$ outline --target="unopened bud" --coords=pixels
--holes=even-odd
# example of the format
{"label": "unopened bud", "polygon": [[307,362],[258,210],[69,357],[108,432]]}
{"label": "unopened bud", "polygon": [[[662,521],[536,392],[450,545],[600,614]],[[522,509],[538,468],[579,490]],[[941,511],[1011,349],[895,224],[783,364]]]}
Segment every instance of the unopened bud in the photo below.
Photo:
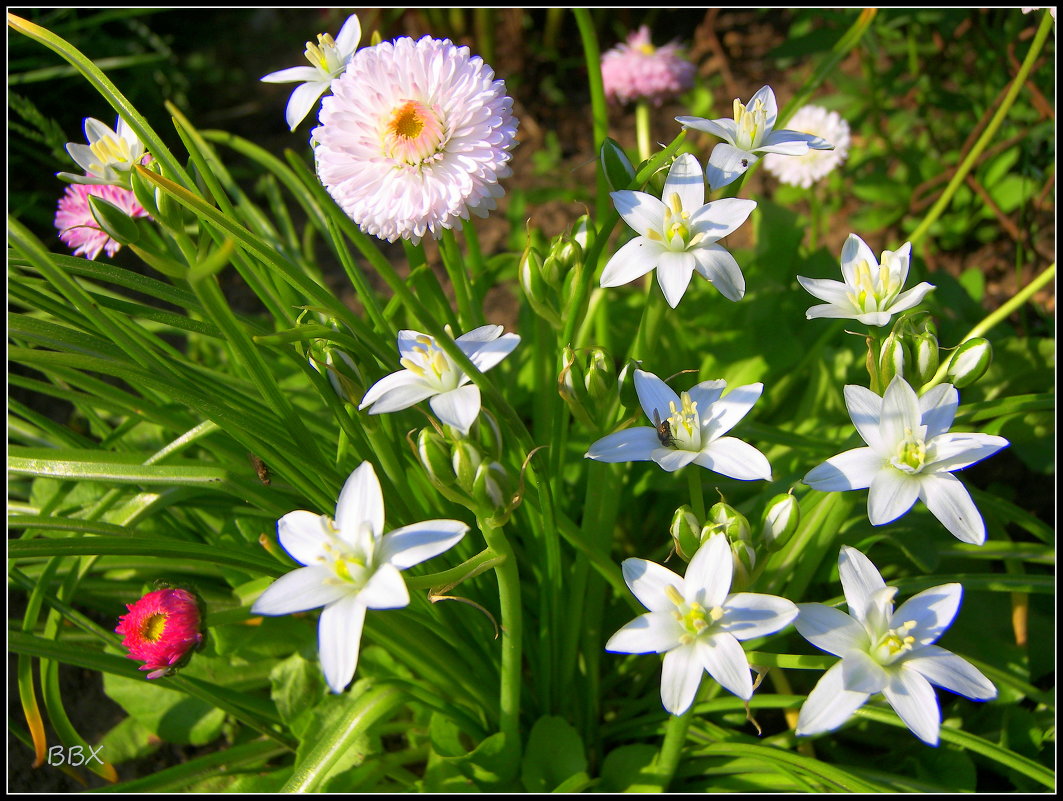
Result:
{"label": "unopened bud", "polygon": [[590,349],[584,383],[590,400],[599,408],[599,404],[610,403],[615,397],[616,370],[612,360],[603,349],[596,347]]}
{"label": "unopened bud", "polygon": [[912,348],[912,360],[908,376],[910,384],[917,387],[930,381],[936,372],[939,364],[939,347],[937,338],[931,331],[925,331],[915,336]]}
{"label": "unopened bud", "polygon": [[537,249],[532,247],[530,236],[519,264],[518,273],[521,286],[534,312],[555,327],[560,327],[561,321],[557,289],[546,276],[546,263]]}
{"label": "unopened bud", "polygon": [[907,351],[907,347],[903,339],[895,333],[891,333],[885,339],[880,347],[878,365],[878,374],[881,387],[887,387],[894,377],[899,375],[903,377],[906,364],[910,362],[910,356]]}
{"label": "unopened bud", "polygon": [[500,515],[508,514],[508,505],[513,493],[508,474],[504,467],[498,462],[483,461],[478,467],[473,483],[472,492],[473,498],[482,510],[486,508],[492,510],[496,518]]}
{"label": "unopened bud", "polygon": [[703,543],[714,533],[724,533],[732,543],[740,541],[748,543],[752,541],[751,529],[747,518],[741,513],[725,502],[718,502],[709,511],[708,519],[702,531],[701,542]]}
{"label": "unopened bud", "polygon": [[798,527],[800,516],[799,504],[792,494],[787,493],[775,496],[767,505],[761,527],[761,542],[769,552],[781,548],[790,538]]}
{"label": "unopened bud", "polygon": [[676,552],[684,561],[689,561],[701,545],[701,524],[689,506],[685,505],[675,510],[670,527],[670,532]]}
{"label": "unopened bud", "polygon": [[993,354],[991,343],[983,338],[974,338],[963,343],[957,348],[950,359],[946,373],[946,380],[957,388],[961,388],[971,385],[984,375],[991,363]]}
{"label": "unopened bud", "polygon": [[477,470],[484,459],[478,449],[468,440],[462,440],[453,445],[452,456],[452,468],[458,484],[464,491],[471,493]]}
{"label": "unopened bud", "polygon": [[449,446],[445,439],[432,428],[424,428],[419,433],[417,439],[417,456],[435,486],[451,487],[455,485],[455,479]]}
{"label": "unopened bud", "polygon": [[112,239],[122,245],[127,245],[137,242],[140,237],[136,222],[124,211],[114,204],[97,195],[88,195],[88,200],[92,215],[103,231]]}

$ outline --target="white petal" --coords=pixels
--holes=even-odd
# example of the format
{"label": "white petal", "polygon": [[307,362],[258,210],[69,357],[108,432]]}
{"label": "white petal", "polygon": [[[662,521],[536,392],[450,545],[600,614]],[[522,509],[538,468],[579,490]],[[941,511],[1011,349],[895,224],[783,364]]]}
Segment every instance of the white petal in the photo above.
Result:
{"label": "white petal", "polygon": [[887,671],[863,650],[849,652],[843,660],[842,665],[843,684],[846,689],[857,693],[872,694],[882,691],[886,686],[889,680]]}
{"label": "white petal", "polygon": [[416,357],[415,348],[424,348],[429,345],[434,346],[435,340],[428,335],[418,331],[407,329],[398,330],[397,337],[397,345],[401,358],[408,359]]}
{"label": "white petal", "polygon": [[843,656],[853,650],[867,650],[869,643],[867,632],[859,622],[840,610],[818,603],[804,603],[798,605],[799,613],[794,622],[794,626],[800,634],[817,648],[838,656]]}
{"label": "white petal", "polygon": [[849,286],[855,288],[858,284],[856,269],[861,262],[866,262],[872,270],[878,266],[878,262],[872,251],[861,238],[854,234],[850,234],[843,246],[841,257],[841,269],[844,281]]}
{"label": "white petal", "polygon": [[468,525],[458,520],[436,519],[413,524],[399,528],[385,535],[381,543],[380,560],[390,563],[401,571],[441,554],[458,543],[469,529]]}
{"label": "white petal", "polygon": [[67,152],[82,169],[87,173],[91,173],[93,164],[98,161],[95,155],[92,151],[89,145],[77,143],[67,143],[66,148]]}
{"label": "white petal", "polygon": [[314,565],[324,554],[325,547],[329,540],[329,531],[331,523],[328,517],[307,511],[301,510],[291,512],[283,516],[277,523],[278,540],[286,552],[299,563],[305,565]]}
{"label": "white petal", "polygon": [[743,700],[749,700],[753,693],[753,687],[750,668],[745,652],[735,637],[723,631],[700,637],[695,642],[696,652],[705,670],[723,687]]}
{"label": "white petal", "polygon": [[321,76],[319,72],[316,68],[309,66],[297,66],[273,72],[261,78],[260,81],[270,83],[279,83],[298,82],[302,83],[319,81]]}
{"label": "white petal", "polygon": [[703,664],[693,646],[682,646],[669,651],[663,658],[661,692],[662,701],[666,710],[673,715],[680,715],[686,711],[694,701],[701,680]]}
{"label": "white petal", "polygon": [[751,109],[756,105],[756,101],[760,100],[764,106],[766,117],[766,127],[770,129],[774,127],[777,120],[778,109],[776,99],[773,91],[770,86],[765,85],[754,94],[746,105],[747,109]]}
{"label": "white petal", "polygon": [[913,596],[903,603],[894,613],[890,622],[891,629],[913,622],[916,624],[909,633],[916,638],[917,645],[926,646],[936,641],[951,624],[957,614],[962,597],[963,589],[962,584],[952,583],[930,588]]}
{"label": "white petal", "polygon": [[661,446],[655,428],[647,427],[627,429],[608,435],[592,444],[586,454],[586,458],[612,463],[650,460],[652,453]]}
{"label": "white petal", "polygon": [[685,584],[684,579],[669,569],[654,562],[636,558],[627,558],[622,564],[622,573],[629,588],[639,601],[651,612],[666,612],[670,614],[676,607],[666,591],[669,586],[674,587],[682,596]]}
{"label": "white petal", "polygon": [[353,677],[357,664],[366,607],[353,597],[329,605],[321,614],[318,627],[319,657],[326,680],[333,693],[342,693]]}
{"label": "white petal", "polygon": [[359,410],[371,405],[370,414],[390,413],[408,408],[435,394],[438,390],[412,371],[404,369],[388,375],[380,379],[367,391],[360,404]]}
{"label": "white petal", "polygon": [[87,141],[90,145],[101,139],[111,136],[118,136],[117,132],[104,123],[94,118],[86,118],[84,122],[84,129]]}
{"label": "white petal", "polygon": [[975,700],[988,700],[996,697],[997,691],[995,687],[978,669],[961,657],[945,649],[932,645],[920,649],[903,662],[906,666],[917,671],[933,684],[953,692]]}
{"label": "white petal", "polygon": [[656,411],[660,419],[664,420],[671,414],[670,405],[674,403],[677,408],[681,407],[680,397],[658,376],[640,369],[636,369],[633,378],[634,385],[640,404],[650,421],[654,422],[654,412]]}
{"label": "white petal", "polygon": [[701,166],[694,155],[686,153],[677,157],[668,172],[662,192],[662,200],[669,206],[672,193],[678,194],[681,204],[681,208],[689,213],[704,206],[705,192],[703,172]]}
{"label": "white petal", "polygon": [[879,429],[884,450],[893,453],[896,447],[910,436],[910,432],[918,431],[921,421],[921,414],[918,397],[913,389],[900,375],[893,377],[882,398]]}
{"label": "white petal", "polygon": [[707,609],[722,606],[727,598],[733,578],[733,559],[726,535],[722,534],[714,534],[699,548],[691,559],[685,574],[686,585],[685,600],[690,603],[697,603]]}
{"label": "white petal", "polygon": [[921,674],[902,663],[900,669],[890,673],[891,682],[883,691],[883,695],[908,728],[921,740],[930,745],[938,745],[940,722],[940,711],[936,695],[931,685]]}
{"label": "white petal", "polygon": [[810,694],[801,708],[795,733],[800,736],[812,735],[836,729],[848,720],[856,710],[867,701],[869,694],[851,691],[846,689],[843,682],[843,662],[839,662],[830,668],[821,678]]}
{"label": "white petal", "polygon": [[716,144],[710,156],[706,170],[706,176],[711,189],[716,190],[731,183],[742,175],[747,169],[758,161],[760,157],[724,142]]}
{"label": "white petal", "polygon": [[885,468],[875,476],[869,488],[868,503],[868,516],[872,525],[881,525],[892,522],[908,512],[920,494],[921,483],[930,477],[914,478],[892,468]]}
{"label": "white petal", "polygon": [[891,316],[889,312],[881,311],[873,311],[875,312],[857,313],[854,318],[865,325],[881,327],[888,324]]}
{"label": "white petal", "polygon": [[948,431],[952,424],[959,401],[958,392],[954,386],[946,383],[934,386],[919,398],[922,422],[927,428],[925,438],[929,440]]}
{"label": "white petal", "polygon": [[315,566],[296,569],[282,576],[267,588],[252,605],[251,613],[255,615],[277,616],[310,610],[335,602],[349,594],[349,588],[337,583],[328,583],[335,577],[327,568]]}
{"label": "white petal", "polygon": [[613,287],[629,283],[656,268],[658,256],[665,250],[662,244],[651,241],[642,235],[631,240],[614,253],[603,270],[600,280],[600,287]]}
{"label": "white petal", "polygon": [[738,480],[771,480],[771,467],[766,457],[757,448],[734,437],[722,437],[711,442],[694,460],[697,464],[719,474]]}
{"label": "white petal", "polygon": [[[493,324],[487,324],[471,330],[457,337],[455,341],[461,346],[464,343],[486,343],[496,340],[503,335],[504,329],[503,325]],[[463,352],[470,356],[477,349],[474,347],[468,348],[462,347]]]}
{"label": "white petal", "polygon": [[354,52],[360,42],[361,34],[361,28],[359,19],[356,14],[351,14],[344,23],[335,39],[337,49],[341,54],[348,55]]}
{"label": "white petal", "polygon": [[715,243],[697,247],[690,251],[695,259],[695,270],[705,278],[728,300],[739,301],[744,297],[745,289],[744,276],[736,260],[725,248]]}
{"label": "white petal", "polygon": [[606,651],[616,653],[663,653],[679,646],[681,637],[684,633],[683,628],[670,612],[646,612],[628,623],[610,637],[605,646]]}
{"label": "white petal", "polygon": [[[711,406],[710,431],[713,438],[717,437],[728,432],[744,418],[760,398],[763,392],[763,384],[758,382],[753,384],[745,385],[734,388]],[[699,407],[703,425],[706,421],[706,409]]]}
{"label": "white petal", "polygon": [[938,473],[923,476],[919,486],[920,496],[933,515],[956,537],[964,542],[977,545],[984,544],[986,537],[985,524],[973,500],[961,481],[949,473]]}
{"label": "white petal", "polygon": [[434,396],[430,401],[430,405],[441,422],[452,426],[463,435],[467,435],[469,430],[479,413],[481,405],[480,390],[475,384],[469,384]]}
{"label": "white petal", "polygon": [[699,416],[703,416],[722,396],[726,388],[727,380],[719,379],[701,382],[687,390],[692,402],[696,403],[699,411]]}
{"label": "white petal", "polygon": [[871,447],[854,449],[838,454],[810,471],[803,477],[803,482],[814,489],[826,492],[863,489],[869,487],[879,471],[883,468],[884,460]]}
{"label": "white petal", "polygon": [[801,156],[807,154],[812,142],[823,141],[813,135],[785,129],[772,130],[759,144],[756,148],[757,153],[771,153],[792,156]]}
{"label": "white petal", "polygon": [[984,459],[1010,444],[1007,440],[999,436],[976,433],[946,433],[935,438],[928,449],[933,455],[933,460],[924,464],[924,471],[934,473],[959,470]]}
{"label": "white petal", "polygon": [[688,252],[676,252],[664,250],[657,256],[657,278],[666,300],[670,307],[674,309],[682,298],[688,286],[696,264],[695,256]]}
{"label": "white petal", "polygon": [[657,447],[650,455],[650,458],[666,471],[670,472],[674,472],[692,463],[697,461],[700,455],[699,452],[661,447]]}
{"label": "white petal", "polygon": [[737,135],[737,129],[735,121],[730,118],[721,118],[713,120],[690,116],[681,116],[674,118],[683,126],[708,133],[733,143]]}
{"label": "white petal", "polygon": [[880,431],[880,423],[883,401],[882,397],[867,388],[857,385],[846,385],[843,391],[844,400],[851,419],[858,432],[866,444],[881,454],[885,451]]}
{"label": "white petal", "polygon": [[[515,349],[521,340],[519,335],[510,333],[488,342],[484,342],[477,347],[472,347],[461,342],[459,344],[473,363],[481,372],[485,372],[495,366]],[[471,352],[465,349],[470,348]]]}
{"label": "white petal", "polygon": [[724,606],[724,615],[719,624],[720,628],[734,636],[738,640],[745,640],[774,633],[781,630],[794,621],[799,612],[798,607],[789,600],[775,596],[756,593],[738,593],[728,598]]}
{"label": "white petal", "polygon": [[692,214],[690,222],[692,230],[705,233],[715,240],[723,238],[736,230],[746,221],[757,205],[756,201],[736,198],[723,198],[706,204]]}
{"label": "white petal", "polygon": [[839,312],[845,312],[851,315],[855,310],[848,297],[849,289],[843,282],[827,279],[821,279],[807,278],[803,276],[797,276],[798,282],[805,290],[818,299],[826,301],[830,305],[838,307]]}
{"label": "white petal", "polygon": [[839,574],[847,604],[851,615],[862,623],[866,621],[868,612],[872,606],[874,597],[887,586],[879,571],[867,556],[857,549],[843,545],[840,551],[838,560]]}
{"label": "white petal", "polygon": [[660,199],[646,193],[628,190],[621,190],[610,193],[617,211],[629,226],[642,236],[648,236],[650,231],[658,232],[662,230],[666,206]]}
{"label": "white petal", "polygon": [[328,81],[313,81],[299,85],[292,93],[287,104],[285,117],[291,131],[294,131],[299,124],[310,112],[316,104],[321,95],[327,90],[330,85]]}
{"label": "white petal", "polygon": [[337,527],[344,539],[353,542],[352,538],[363,523],[368,523],[374,536],[379,537],[383,531],[384,517],[384,508],[381,488],[373,466],[370,462],[364,462],[353,471],[344,484],[338,500],[335,519]]}
{"label": "white petal", "polygon": [[921,283],[910,289],[900,294],[888,308],[888,313],[893,314],[907,310],[916,306],[924,299],[927,294],[936,287],[926,282]]}
{"label": "white petal", "polygon": [[358,594],[358,601],[368,609],[386,609],[401,608],[407,606],[410,600],[408,590],[399,570],[393,564],[385,563],[378,566],[369,580]]}
{"label": "white petal", "polygon": [[822,304],[809,307],[806,311],[806,319],[856,319],[856,310],[832,304]]}

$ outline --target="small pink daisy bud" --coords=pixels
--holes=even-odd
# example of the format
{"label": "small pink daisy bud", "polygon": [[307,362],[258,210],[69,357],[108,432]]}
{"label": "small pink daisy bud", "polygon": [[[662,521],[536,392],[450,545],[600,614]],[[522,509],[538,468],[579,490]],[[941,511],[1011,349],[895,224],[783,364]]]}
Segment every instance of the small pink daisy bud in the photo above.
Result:
{"label": "small pink daisy bud", "polygon": [[129,658],[146,663],[138,669],[151,671],[146,678],[153,679],[172,674],[176,666],[184,661],[193,649],[198,648],[204,639],[200,630],[201,618],[196,596],[181,588],[167,588],[148,593],[135,603],[127,605],[128,613],[122,616],[115,631],[123,637],[123,645],[129,652]]}
{"label": "small pink daisy bud", "polygon": [[60,240],[73,249],[73,253],[94,261],[101,251],[112,257],[122,245],[102,230],[92,212],[89,202],[89,196],[95,196],[107,201],[133,218],[149,216],[131,190],[111,185],[70,184],[59,201],[55,221]]}
{"label": "small pink daisy bud", "polygon": [[627,41],[604,53],[602,57],[601,66],[604,89],[608,100],[625,103],[644,98],[659,106],[666,99],[693,87],[696,67],[683,56],[681,47],[675,42],[656,48],[652,45],[649,28],[642,25],[639,30],[629,34]]}

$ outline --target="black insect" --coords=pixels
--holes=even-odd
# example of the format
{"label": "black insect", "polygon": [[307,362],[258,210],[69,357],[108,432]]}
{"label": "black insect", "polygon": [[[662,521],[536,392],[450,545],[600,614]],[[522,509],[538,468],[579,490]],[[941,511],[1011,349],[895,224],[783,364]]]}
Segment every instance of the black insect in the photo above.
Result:
{"label": "black insect", "polygon": [[745,168],[749,166],[748,164],[748,160],[746,159],[741,159],[741,164],[743,168]]}
{"label": "black insect", "polygon": [[249,460],[255,471],[260,482],[268,487],[271,484],[270,471],[263,461],[255,455],[248,453]]}
{"label": "black insect", "polygon": [[672,434],[669,420],[661,421],[659,413],[655,408],[653,414],[653,421],[656,428],[658,438],[662,446],[667,447],[674,447],[675,440]]}

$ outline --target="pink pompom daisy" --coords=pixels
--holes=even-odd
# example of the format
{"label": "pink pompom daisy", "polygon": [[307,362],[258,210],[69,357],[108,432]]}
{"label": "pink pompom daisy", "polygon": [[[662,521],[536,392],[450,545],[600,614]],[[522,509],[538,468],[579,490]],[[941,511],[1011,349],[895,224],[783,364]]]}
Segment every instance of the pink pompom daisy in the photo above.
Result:
{"label": "pink pompom daisy", "polygon": [[509,163],[517,126],[503,80],[495,80],[493,70],[466,48],[426,36],[417,41],[404,37],[356,51],[343,74],[331,83],[332,95],[323,100],[319,126],[312,131],[318,177],[344,212],[366,232],[392,242],[402,237],[416,244],[427,234],[435,238],[472,213],[484,217],[504,192],[498,180],[511,174]]}
{"label": "pink pompom daisy", "polygon": [[127,657],[146,663],[138,669],[151,671],[146,678],[153,679],[170,674],[178,663],[203,642],[203,636],[200,630],[201,618],[196,597],[185,589],[173,588],[152,591],[133,604],[127,604],[128,613],[122,616],[115,631],[123,637],[123,645],[129,652]]}
{"label": "pink pompom daisy", "polygon": [[644,25],[629,35],[627,41],[604,53],[600,62],[605,93],[609,100],[624,103],[645,98],[659,105],[666,99],[693,87],[696,67],[683,56],[681,47],[675,42],[656,48],[652,45],[649,28]]}
{"label": "pink pompom daisy", "polygon": [[67,186],[59,201],[55,221],[60,240],[73,249],[74,255],[81,255],[93,261],[102,249],[110,257],[118,251],[121,245],[102,230],[92,213],[88,197],[94,195],[115,205],[131,217],[148,217],[148,213],[140,204],[131,190],[111,185],[72,184]]}

